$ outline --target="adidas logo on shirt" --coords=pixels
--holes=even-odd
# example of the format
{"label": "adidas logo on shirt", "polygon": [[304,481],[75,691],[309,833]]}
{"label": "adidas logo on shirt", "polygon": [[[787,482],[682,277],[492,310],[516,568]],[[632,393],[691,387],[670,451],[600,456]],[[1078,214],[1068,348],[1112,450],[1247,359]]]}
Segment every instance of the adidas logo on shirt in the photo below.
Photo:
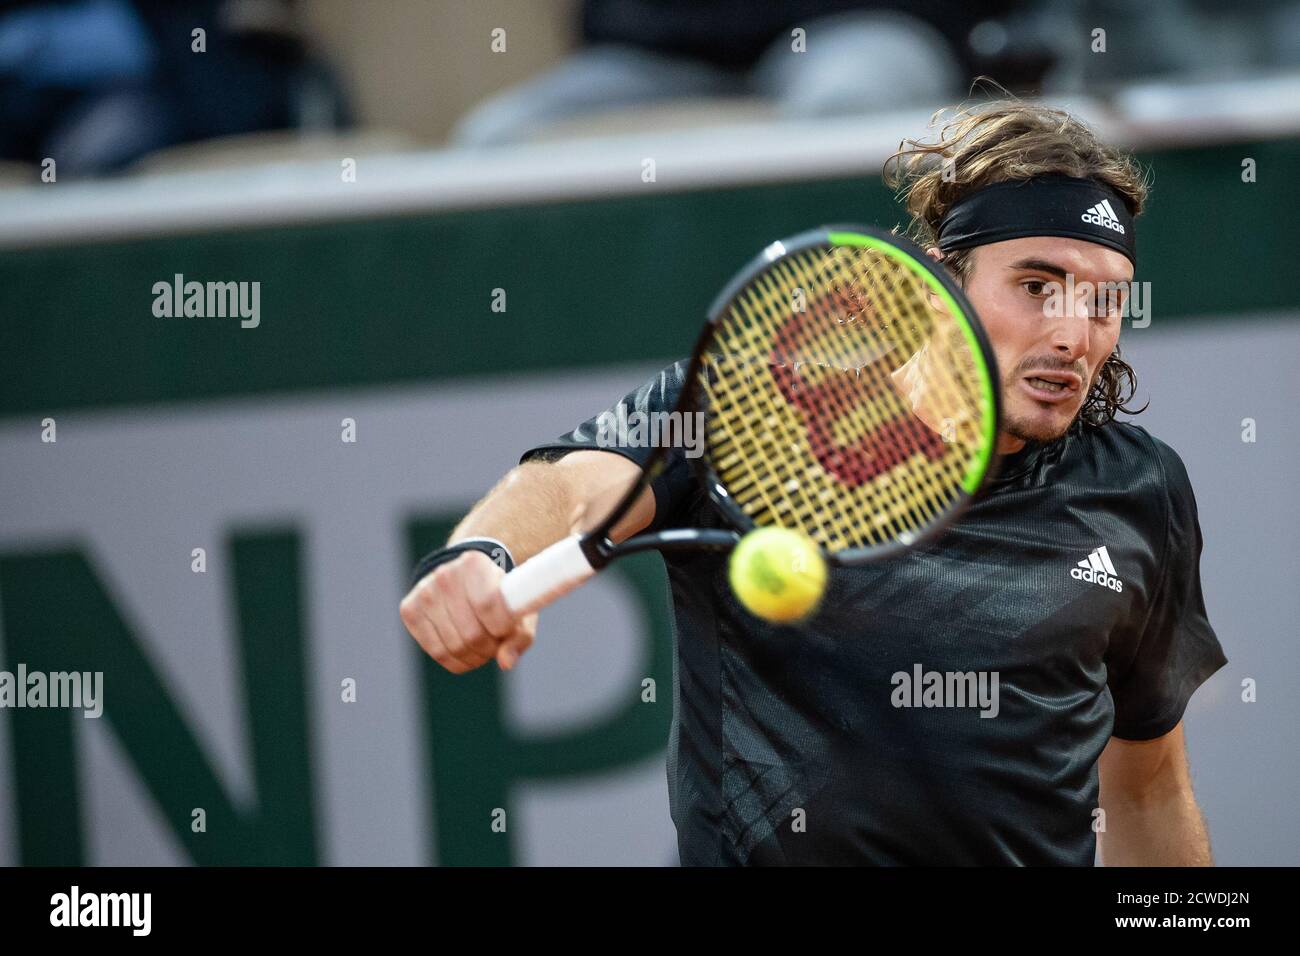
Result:
{"label": "adidas logo on shirt", "polygon": [[1083,221],[1110,229],[1122,234],[1126,233],[1125,227],[1118,221],[1118,217],[1107,198],[1083,213],[1081,217]]}
{"label": "adidas logo on shirt", "polygon": [[1106,547],[1102,546],[1090,553],[1086,559],[1079,561],[1077,566],[1070,571],[1070,577],[1106,587],[1116,592],[1123,592],[1123,582],[1118,578],[1116,570],[1110,558]]}

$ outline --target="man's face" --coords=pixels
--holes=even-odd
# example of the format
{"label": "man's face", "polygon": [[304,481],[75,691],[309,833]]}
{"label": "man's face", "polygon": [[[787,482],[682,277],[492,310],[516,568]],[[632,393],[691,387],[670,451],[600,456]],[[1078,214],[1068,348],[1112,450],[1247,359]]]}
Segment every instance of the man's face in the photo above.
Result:
{"label": "man's face", "polygon": [[[975,247],[963,288],[988,334],[1001,374],[1003,422],[998,451],[1015,452],[1028,440],[1047,441],[1063,435],[1079,413],[1103,365],[1118,343],[1124,302],[1134,267],[1123,254],[1095,243],[1062,237],[1026,237]],[[1122,291],[1107,293],[1107,284],[1123,283]],[[1073,275],[1074,292],[1068,297],[1067,275]]]}

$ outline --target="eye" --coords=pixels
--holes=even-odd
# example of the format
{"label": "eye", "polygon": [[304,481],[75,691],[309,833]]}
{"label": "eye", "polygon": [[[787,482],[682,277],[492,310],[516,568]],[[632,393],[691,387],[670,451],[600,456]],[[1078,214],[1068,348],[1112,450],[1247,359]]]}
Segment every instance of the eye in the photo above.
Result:
{"label": "eye", "polygon": [[1122,317],[1125,307],[1125,303],[1121,296],[1108,295],[1099,297],[1096,302],[1094,315],[1099,318],[1108,319],[1113,319]]}
{"label": "eye", "polygon": [[1043,294],[1047,283],[1042,280],[1031,279],[1022,283],[1022,287],[1032,296],[1036,297]]}

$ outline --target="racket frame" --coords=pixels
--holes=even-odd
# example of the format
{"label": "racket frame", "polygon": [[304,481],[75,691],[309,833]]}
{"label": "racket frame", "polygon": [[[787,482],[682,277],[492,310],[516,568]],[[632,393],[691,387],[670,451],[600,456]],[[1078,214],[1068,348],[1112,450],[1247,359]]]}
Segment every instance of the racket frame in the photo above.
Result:
{"label": "racket frame", "polygon": [[[760,274],[783,259],[815,247],[851,245],[884,248],[891,255],[902,254],[936,281],[930,286],[944,298],[972,348],[982,361],[985,453],[967,473],[963,489],[942,516],[917,533],[910,532],[889,543],[823,554],[831,565],[850,566],[897,556],[938,537],[960,517],[996,474],[1000,459],[996,452],[997,433],[1001,422],[1000,382],[994,351],[971,303],[944,266],[935,261],[911,240],[872,226],[857,224],[825,225],[770,244],[729,282],[709,306],[707,325],[698,338],[679,406],[689,401],[691,408],[697,407],[698,372],[702,354],[737,296]],[[732,499],[705,454],[691,460],[698,480],[704,485],[712,502],[742,535],[755,527],[754,521]],[[837,238],[859,241],[838,242]]]}
{"label": "racket frame", "polygon": [[[697,338],[674,411],[684,416],[700,409],[699,380],[705,352],[733,300],[758,275],[778,261],[817,246],[868,245],[906,256],[936,281],[972,347],[983,361],[986,440],[986,453],[945,515],[920,532],[883,545],[851,549],[824,555],[833,565],[855,565],[899,555],[941,534],[956,521],[996,472],[998,457],[994,451],[1001,412],[997,370],[993,350],[970,302],[944,268],[908,239],[869,225],[848,224],[822,226],[770,244],[737,273],[715,298],[708,311],[707,321]],[[695,476],[714,504],[735,530],[707,529],[674,529],[635,535],[618,544],[609,537],[612,529],[665,467],[670,447],[660,445],[652,450],[639,478],[597,526],[575,537],[584,557],[596,572],[620,556],[647,550],[729,550],[756,524],[732,499],[705,455],[689,459]],[[836,237],[866,241],[836,242]]]}

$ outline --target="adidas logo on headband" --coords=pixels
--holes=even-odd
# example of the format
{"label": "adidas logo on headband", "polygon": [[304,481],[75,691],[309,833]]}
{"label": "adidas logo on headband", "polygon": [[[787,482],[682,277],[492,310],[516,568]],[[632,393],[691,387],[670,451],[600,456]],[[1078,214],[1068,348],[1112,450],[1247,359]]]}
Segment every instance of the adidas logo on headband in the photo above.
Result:
{"label": "adidas logo on headband", "polygon": [[1104,199],[1086,211],[1081,216],[1082,221],[1101,226],[1115,231],[1121,234],[1125,234],[1125,227],[1118,221],[1118,217],[1110,205],[1108,200]]}

